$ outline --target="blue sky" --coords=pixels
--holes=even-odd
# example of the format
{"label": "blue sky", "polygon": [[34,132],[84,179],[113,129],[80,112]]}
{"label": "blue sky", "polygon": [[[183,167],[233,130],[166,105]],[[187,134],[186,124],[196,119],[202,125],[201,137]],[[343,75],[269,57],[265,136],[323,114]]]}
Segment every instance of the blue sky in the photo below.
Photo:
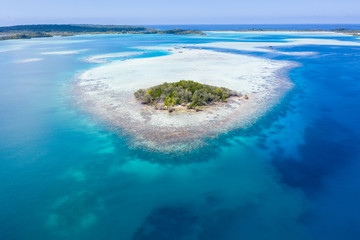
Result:
{"label": "blue sky", "polygon": [[220,1],[204,0],[184,0],[180,1],[162,0],[96,0],[61,0],[1,0],[0,9],[0,25],[48,23],[87,23],[110,24],[212,24],[230,24],[299,23],[360,23],[360,0],[303,0],[299,1],[281,0],[251,0],[246,1],[240,0],[224,0]]}

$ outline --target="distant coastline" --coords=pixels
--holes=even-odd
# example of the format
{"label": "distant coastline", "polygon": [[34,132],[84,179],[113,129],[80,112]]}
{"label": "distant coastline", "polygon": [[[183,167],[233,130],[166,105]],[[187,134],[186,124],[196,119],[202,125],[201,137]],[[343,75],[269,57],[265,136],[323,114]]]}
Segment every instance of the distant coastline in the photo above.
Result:
{"label": "distant coastline", "polygon": [[360,24],[197,24],[199,25],[191,24],[186,25],[145,25],[146,27],[153,28],[160,30],[166,30],[175,28],[188,29],[192,29],[209,32],[207,31],[225,32],[229,31],[242,32],[254,32],[262,31],[267,32],[271,31],[278,32],[332,32],[342,33],[346,32],[351,34],[352,33],[360,33]]}
{"label": "distant coastline", "polygon": [[250,29],[248,30],[224,30],[218,31],[220,30],[210,31],[206,31],[209,32],[238,32],[236,33],[243,32],[273,32],[277,33],[282,32],[290,32],[295,33],[293,32],[306,33],[329,33],[342,34],[356,36],[360,36],[360,30],[341,29],[325,30],[320,30],[316,29],[310,30],[298,30],[290,29],[286,30],[280,29]]}
{"label": "distant coastline", "polygon": [[88,34],[163,34],[186,35],[206,35],[205,32],[310,32],[315,33],[319,32],[328,33],[335,33],[356,36],[360,36],[360,25],[352,24],[333,24],[323,25],[319,24],[311,25],[292,24],[286,25],[275,24],[263,25],[234,25],[230,24],[226,25],[150,25],[146,26],[120,25],[101,25],[79,24],[40,24],[38,25],[20,25],[0,27],[0,40],[24,39],[39,38],[58,36],[63,36],[61,37]]}
{"label": "distant coastline", "polygon": [[160,30],[139,26],[115,25],[85,25],[59,24],[45,24],[43,25],[18,25],[14,26],[0,27],[0,40],[25,39],[38,38],[58,36],[64,36],[62,37],[70,36],[86,34],[163,34],[186,35],[205,35],[205,33],[201,31],[197,30],[185,29],[176,29]]}

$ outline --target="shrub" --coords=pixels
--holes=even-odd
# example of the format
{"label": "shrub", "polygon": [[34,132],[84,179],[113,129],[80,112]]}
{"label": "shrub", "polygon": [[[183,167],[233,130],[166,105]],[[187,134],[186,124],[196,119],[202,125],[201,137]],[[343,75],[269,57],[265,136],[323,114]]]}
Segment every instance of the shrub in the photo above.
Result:
{"label": "shrub", "polygon": [[[226,102],[229,97],[237,96],[241,96],[241,94],[235,91],[222,87],[218,87],[199,83],[192,81],[180,80],[182,81],[171,83],[166,82],[160,85],[155,86],[148,89],[140,89],[135,92],[134,95],[136,99],[144,104],[164,104],[169,111],[173,111],[173,106],[180,105],[187,106],[187,108],[196,109],[200,106],[205,106],[217,102]],[[247,95],[245,95],[246,100],[247,99]]]}

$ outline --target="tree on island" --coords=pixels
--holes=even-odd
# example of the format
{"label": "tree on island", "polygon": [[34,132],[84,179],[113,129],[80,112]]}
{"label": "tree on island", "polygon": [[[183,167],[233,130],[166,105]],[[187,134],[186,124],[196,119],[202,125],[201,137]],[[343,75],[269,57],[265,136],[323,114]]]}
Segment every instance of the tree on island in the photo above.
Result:
{"label": "tree on island", "polygon": [[146,89],[140,89],[135,92],[134,95],[137,100],[144,104],[150,105],[154,105],[156,109],[166,109],[171,113],[174,109],[173,107],[178,105],[185,106],[189,109],[199,110],[201,106],[205,106],[210,105],[214,103],[221,102],[226,102],[228,98],[242,95],[238,92],[234,91],[227,88],[208,85],[199,83],[192,81],[180,80],[182,81],[171,83],[165,83]]}

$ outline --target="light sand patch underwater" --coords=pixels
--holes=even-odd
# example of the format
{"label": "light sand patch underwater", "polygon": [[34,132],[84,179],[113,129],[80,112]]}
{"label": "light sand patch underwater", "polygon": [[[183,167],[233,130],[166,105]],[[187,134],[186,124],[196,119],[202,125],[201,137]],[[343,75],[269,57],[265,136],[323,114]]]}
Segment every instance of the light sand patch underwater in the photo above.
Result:
{"label": "light sand patch underwater", "polygon": [[[297,64],[286,61],[279,61],[241,55],[194,49],[183,49],[179,51],[175,51],[170,55],[158,57],[130,59],[125,61],[115,61],[109,64],[83,72],[76,83],[75,90],[77,97],[77,102],[83,109],[109,124],[113,128],[132,137],[132,145],[163,152],[186,151],[203,146],[205,138],[215,137],[219,134],[235,128],[241,128],[249,126],[272,107],[293,85],[286,77],[285,72]],[[140,88],[146,88],[166,82],[175,82],[180,80],[191,80],[206,84],[224,87],[249,95],[249,99],[239,98],[231,98],[225,103],[209,107],[200,112],[190,111],[177,111],[170,113],[166,111],[156,110],[151,106],[143,105],[135,100],[133,93]]]}
{"label": "light sand patch underwater", "polygon": [[85,51],[88,51],[88,49],[79,49],[81,50],[75,50],[63,51],[59,51],[45,52],[40,53],[43,55],[67,55],[78,54]]}
{"label": "light sand patch underwater", "polygon": [[107,63],[111,61],[108,59],[114,58],[118,58],[129,57],[143,54],[146,52],[121,52],[117,53],[112,53],[97,55],[91,56],[84,59],[85,62],[94,63]]}
{"label": "light sand patch underwater", "polygon": [[30,59],[26,59],[15,61],[15,63],[28,63],[41,61],[44,59],[40,58],[28,58]]}

